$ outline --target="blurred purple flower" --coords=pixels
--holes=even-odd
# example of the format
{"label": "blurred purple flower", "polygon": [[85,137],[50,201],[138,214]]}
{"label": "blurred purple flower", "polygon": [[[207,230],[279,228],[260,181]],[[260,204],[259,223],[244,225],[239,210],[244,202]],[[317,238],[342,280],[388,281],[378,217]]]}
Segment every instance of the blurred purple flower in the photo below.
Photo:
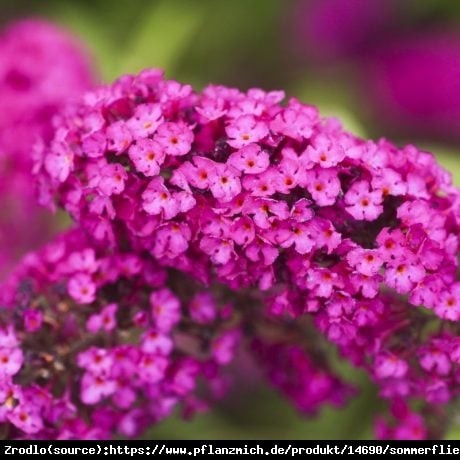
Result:
{"label": "blurred purple flower", "polygon": [[395,129],[417,134],[456,139],[460,139],[460,35],[446,32],[437,32],[432,34],[395,41],[373,56],[367,68],[364,69],[363,85],[366,96],[373,104],[377,116]]}
{"label": "blurred purple flower", "polygon": [[0,277],[15,259],[22,253],[43,242],[50,233],[51,226],[44,212],[35,204],[31,154],[33,145],[41,137],[48,141],[52,131],[52,118],[68,99],[75,97],[85,90],[91,87],[92,78],[89,61],[79,45],[68,33],[53,25],[38,19],[29,19],[10,24],[0,35],[0,199],[2,206],[0,217]]}
{"label": "blurred purple flower", "polygon": [[[26,135],[28,141],[36,133],[49,136],[51,131],[51,118],[68,98],[77,96],[83,91],[89,89],[93,80],[89,61],[80,44],[68,33],[55,25],[39,19],[29,19],[13,23],[6,28],[0,38],[0,127],[12,127],[13,123],[18,124],[22,135]],[[2,129],[0,137],[2,145],[9,141],[8,146],[19,149],[17,135]],[[31,124],[33,125],[33,133],[29,133]]]}
{"label": "blurred purple flower", "polygon": [[316,59],[327,60],[352,56],[357,54],[366,49],[379,39],[381,33],[387,30],[392,18],[396,3],[391,0],[297,0],[297,6],[294,10],[294,32],[295,46],[300,52],[305,53]]}

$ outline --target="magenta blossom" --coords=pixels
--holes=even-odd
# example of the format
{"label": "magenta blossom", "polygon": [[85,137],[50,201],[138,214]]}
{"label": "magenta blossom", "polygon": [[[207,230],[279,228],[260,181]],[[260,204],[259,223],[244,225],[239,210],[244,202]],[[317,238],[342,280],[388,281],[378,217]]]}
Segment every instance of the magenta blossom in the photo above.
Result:
{"label": "magenta blossom", "polygon": [[[62,326],[81,333],[114,334],[132,326],[142,328],[136,378],[114,369],[113,347],[130,345],[119,336],[109,346],[96,342],[88,359],[78,360],[81,378],[80,402],[98,409],[120,393],[132,400],[125,380],[139,383],[135,389],[154,405],[144,419],[139,414],[140,407],[134,406],[133,421],[162,419],[176,402],[184,402],[186,414],[205,407],[193,396],[197,377],[216,378],[216,367],[229,363],[239,343],[251,343],[253,351],[274,364],[266,366],[269,380],[303,412],[313,413],[325,402],[341,403],[353,392],[334,376],[319,344],[325,339],[335,345],[343,358],[364,369],[375,383],[382,398],[391,402],[405,400],[409,406],[399,426],[378,431],[386,436],[399,438],[415,430],[418,437],[437,436],[447,413],[444,405],[458,398],[458,256],[460,225],[460,193],[431,154],[410,146],[399,148],[385,140],[365,141],[344,130],[336,119],[321,118],[316,108],[292,99],[281,106],[282,93],[252,89],[245,93],[221,86],[209,86],[198,94],[189,86],[165,80],[160,70],[146,70],[135,76],[124,76],[111,85],[102,86],[65,110],[57,122],[55,137],[36,151],[36,175],[41,187],[41,201],[51,207],[63,207],[92,240],[81,247],[82,254],[71,256],[71,267],[58,259],[46,266],[52,275],[36,271],[40,285],[60,283],[65,301],[51,303],[54,309],[63,303],[89,310],[83,321],[69,319]],[[132,150],[149,143],[147,161],[158,160],[148,168]],[[114,415],[109,431],[116,432],[127,427]],[[223,317],[217,313],[222,302],[235,304]],[[122,270],[108,256],[125,259]],[[208,353],[204,364],[198,358],[204,349]],[[13,305],[20,301],[20,290],[13,297]],[[216,295],[216,302],[200,292]],[[10,297],[16,289],[7,286]]]}
{"label": "magenta blossom", "polygon": [[[184,279],[158,266],[150,256],[146,259],[126,253],[114,253],[92,245],[89,238],[76,230],[60,236],[38,253],[29,255],[3,286],[1,295],[2,323],[0,330],[0,398],[4,400],[0,415],[1,423],[9,425],[9,438],[54,439],[105,439],[116,433],[129,436],[139,436],[145,428],[168,416],[176,406],[181,405],[188,415],[200,397],[206,405],[217,396],[213,389],[222,387],[220,367],[232,361],[239,335],[236,316],[225,319],[218,300],[203,294],[189,282],[190,295],[179,296],[166,286],[184,286]],[[203,321],[197,322],[180,313],[196,308],[197,298],[213,306],[213,333]],[[210,386],[207,394],[194,395],[197,378],[204,378]],[[106,410],[110,415],[109,420],[98,425],[98,432],[91,428]],[[66,428],[79,421],[81,429],[77,434]],[[134,413],[138,414],[127,430],[125,418]],[[76,260],[83,261],[90,252],[92,264],[75,264]],[[78,277],[79,283],[67,293],[66,288]],[[22,309],[22,305],[40,305],[40,309]],[[127,271],[126,266],[135,262],[135,270]],[[103,301],[117,297],[118,304]]]}
{"label": "magenta blossom", "polygon": [[422,136],[436,136],[442,139],[459,140],[460,124],[460,37],[457,33],[436,32],[428,33],[424,32],[423,35],[399,39],[391,44],[381,48],[370,60],[362,77],[363,86],[366,91],[366,97],[371,101],[378,116],[396,132],[408,132]]}
{"label": "magenta blossom", "polygon": [[[42,439],[104,439],[117,436],[137,437],[148,427],[169,416],[176,407],[180,407],[185,417],[208,408],[211,403],[226,394],[230,379],[224,367],[232,363],[239,347],[249,344],[243,326],[254,330],[250,338],[280,351],[279,358],[283,363],[285,350],[292,350],[286,369],[277,370],[281,378],[286,371],[285,382],[272,381],[303,411],[310,414],[326,402],[342,403],[352,392],[324,366],[314,363],[306,350],[297,345],[288,345],[288,330],[283,323],[265,318],[263,308],[245,317],[224,299],[227,295],[223,285],[216,297],[191,278],[174,269],[160,267],[153,257],[113,251],[93,244],[90,237],[75,229],[60,236],[37,253],[28,255],[2,287],[0,300],[3,306],[0,333],[0,421],[9,428],[8,438]],[[66,289],[79,276],[75,295]],[[269,346],[273,332],[284,342]],[[255,331],[265,321],[272,331]],[[259,345],[253,349],[257,358],[262,351]],[[75,422],[80,426],[78,432],[71,432]],[[34,308],[22,309],[23,304]],[[292,372],[298,373],[293,377],[287,377]],[[117,303],[106,303],[117,298]],[[91,284],[91,289],[82,293]]]}

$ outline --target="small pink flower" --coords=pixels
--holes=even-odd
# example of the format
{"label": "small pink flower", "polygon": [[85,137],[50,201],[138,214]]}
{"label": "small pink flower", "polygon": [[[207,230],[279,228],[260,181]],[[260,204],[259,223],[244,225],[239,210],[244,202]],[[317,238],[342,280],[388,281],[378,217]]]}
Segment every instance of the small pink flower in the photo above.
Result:
{"label": "small pink flower", "polygon": [[149,354],[153,354],[166,356],[170,354],[174,347],[173,341],[170,336],[158,333],[156,330],[151,329],[144,334],[142,338],[141,346],[141,350],[145,353]]}
{"label": "small pink flower", "polygon": [[160,259],[164,257],[172,258],[176,257],[186,251],[189,245],[189,241],[191,237],[191,233],[190,229],[186,224],[180,223],[169,223],[161,226],[155,233],[154,246],[151,253],[156,257]]}
{"label": "small pink flower", "polygon": [[29,332],[34,332],[39,331],[41,327],[43,322],[43,315],[42,311],[35,309],[28,309],[23,313],[24,319],[24,325],[25,329]]}
{"label": "small pink flower", "polygon": [[118,308],[117,304],[113,303],[106,306],[99,314],[91,315],[87,322],[86,327],[89,332],[95,333],[102,329],[108,332],[114,330],[117,324],[116,321],[116,313]]}
{"label": "small pink flower", "polygon": [[431,239],[442,244],[446,241],[445,221],[446,217],[444,214],[435,212],[428,201],[417,199],[419,200],[408,201],[402,204],[397,211],[397,217],[401,219],[402,223],[408,227],[412,225],[422,225],[426,233],[428,233]]}
{"label": "small pink flower", "polygon": [[316,108],[312,106],[302,106],[294,100],[290,100],[290,106],[279,113],[270,124],[270,130],[276,133],[285,135],[295,140],[300,141],[303,139],[309,139],[313,132],[313,128],[318,120],[318,112]]}
{"label": "small pink flower", "polygon": [[230,155],[228,162],[229,165],[246,174],[259,174],[265,171],[270,165],[269,157],[268,153],[264,151],[256,144],[251,144],[246,146]]}
{"label": "small pink flower", "polygon": [[91,347],[79,353],[77,359],[78,366],[85,369],[90,373],[96,375],[105,375],[110,374],[114,361],[113,356],[104,348]]}
{"label": "small pink flower", "polygon": [[80,251],[74,251],[69,255],[66,266],[66,272],[71,273],[80,272],[93,273],[97,270],[99,266],[98,261],[96,261],[96,257],[95,252],[93,248],[86,248]]}
{"label": "small pink flower", "polygon": [[378,323],[381,316],[384,311],[384,306],[382,302],[378,299],[374,299],[364,300],[364,299],[356,303],[356,307],[353,316],[353,323],[361,327],[372,326]]}
{"label": "small pink flower", "polygon": [[125,123],[136,139],[149,136],[155,133],[157,129],[163,121],[163,117],[161,107],[159,104],[148,103],[139,105],[135,108],[133,116]]}
{"label": "small pink flower", "polygon": [[128,410],[132,407],[135,402],[137,398],[137,394],[135,390],[131,386],[130,382],[119,378],[116,382],[116,388],[115,392],[111,395],[113,403],[120,409]]}
{"label": "small pink flower", "polygon": [[144,381],[148,382],[150,384],[154,384],[160,382],[164,378],[166,371],[168,367],[168,360],[164,356],[151,354],[149,353],[144,353],[141,357],[138,366],[138,370],[139,378]]}
{"label": "small pink flower", "polygon": [[270,168],[260,174],[256,175],[248,175],[244,176],[242,182],[243,188],[249,192],[251,196],[258,197],[269,197],[275,193],[276,189],[276,181],[278,180],[279,174],[275,168]]}
{"label": "small pink flower", "polygon": [[355,182],[345,195],[344,201],[348,205],[346,209],[349,214],[357,220],[363,220],[374,221],[383,212],[382,199],[382,194],[378,191],[370,191],[369,184],[367,181],[358,181],[360,182]]}
{"label": "small pink flower", "polygon": [[413,305],[423,305],[429,308],[433,309],[439,305],[439,301],[440,293],[445,289],[445,285],[440,276],[432,275],[427,275],[424,279],[413,288],[411,292],[409,297],[410,301]]}
{"label": "small pink flower", "polygon": [[314,214],[311,208],[311,201],[305,198],[301,198],[293,204],[291,211],[291,218],[299,222],[304,222],[308,221],[312,218]]}
{"label": "small pink flower", "polygon": [[186,212],[193,208],[196,202],[194,196],[189,192],[179,192],[171,193],[164,184],[164,179],[161,177],[155,177],[149,184],[142,195],[143,201],[143,208],[148,214],[155,215],[161,214],[166,219],[171,219],[181,212]]}
{"label": "small pink flower", "polygon": [[316,164],[323,168],[330,168],[335,166],[345,158],[345,152],[341,145],[332,141],[331,139],[324,135],[316,135],[312,141],[311,145],[307,147],[304,156],[314,164]]}
{"label": "small pink flower", "polygon": [[81,273],[79,273],[70,278],[67,285],[69,294],[77,303],[91,303],[95,300],[96,292],[96,287],[93,281],[89,275]]}
{"label": "small pink flower", "polygon": [[131,132],[128,127],[124,121],[116,121],[107,128],[106,132],[108,147],[109,150],[117,154],[121,154],[127,150],[131,144],[133,139]]}
{"label": "small pink flower", "polygon": [[205,254],[209,255],[212,261],[217,264],[225,264],[233,258],[235,254],[234,249],[234,245],[232,241],[228,239],[224,239],[216,238],[206,236],[202,238],[200,244],[200,248]]}
{"label": "small pink flower", "polygon": [[313,199],[319,206],[330,206],[334,204],[341,190],[341,185],[337,175],[337,171],[331,168],[326,169],[320,168],[316,168],[305,172],[305,184]]}
{"label": "small pink flower", "polygon": [[100,191],[105,195],[110,196],[114,194],[120,194],[124,190],[125,186],[125,182],[128,176],[126,170],[119,164],[108,164],[101,168],[100,173],[100,177],[98,186]]}
{"label": "small pink flower", "polygon": [[128,345],[119,345],[113,348],[112,349],[108,360],[110,367],[110,374],[116,378],[122,376],[129,376],[134,375],[137,370],[137,363],[139,359],[139,349],[134,345]]}
{"label": "small pink flower", "polygon": [[62,143],[55,141],[55,146],[54,150],[46,155],[44,161],[44,166],[50,177],[55,179],[60,182],[64,182],[68,178],[70,173],[73,169],[74,158],[74,154],[70,150],[66,149]]}
{"label": "small pink flower", "polygon": [[252,200],[247,200],[244,205],[243,210],[243,214],[252,215],[254,223],[259,227],[265,229],[269,228],[274,219],[285,220],[289,215],[289,209],[287,205],[284,201],[279,201],[272,199],[257,198]]}
{"label": "small pink flower", "polygon": [[215,120],[225,115],[226,111],[224,107],[225,103],[223,99],[219,98],[209,97],[210,98],[203,97],[200,102],[200,106],[196,108],[197,112],[206,120],[211,121]]}
{"label": "small pink flower", "polygon": [[12,348],[0,347],[0,375],[4,377],[7,376],[12,376],[18,373],[22,366],[24,361],[24,358],[22,350],[18,348]]}
{"label": "small pink flower", "polygon": [[178,180],[174,181],[176,175],[179,174],[192,186],[202,190],[208,188],[210,184],[211,178],[215,178],[217,163],[207,158],[199,156],[195,156],[193,159],[193,164],[190,162],[185,162],[176,170],[172,180],[175,185],[180,186]]}
{"label": "small pink flower", "polygon": [[285,194],[289,194],[299,183],[300,170],[300,165],[298,159],[284,158],[279,164],[277,168],[273,183],[275,188],[277,192]]}
{"label": "small pink flower", "polygon": [[243,216],[235,220],[233,224],[231,229],[232,237],[233,241],[239,245],[243,246],[248,244],[252,242],[255,237],[256,233],[254,224],[252,220],[247,216]]}
{"label": "small pink flower", "polygon": [[207,292],[198,292],[193,298],[190,303],[189,308],[190,315],[193,320],[201,324],[212,323],[215,319],[217,315],[216,306],[215,300],[211,294]]}
{"label": "small pink flower", "polygon": [[225,203],[230,201],[238,195],[241,191],[241,185],[240,180],[234,168],[219,165],[211,174],[209,178],[209,184],[211,192],[215,198]]}
{"label": "small pink flower", "polygon": [[388,285],[393,288],[399,293],[404,294],[409,292],[413,288],[415,284],[421,281],[425,275],[425,270],[421,265],[406,259],[407,260],[396,261],[387,266],[385,273],[385,280]]}
{"label": "small pink flower", "polygon": [[164,179],[161,177],[156,177],[152,179],[142,195],[143,203],[143,209],[149,214],[156,215],[162,213],[166,219],[169,219],[176,216],[179,212],[179,203],[164,184]]}
{"label": "small pink flower", "polygon": [[381,256],[385,262],[390,262],[394,260],[399,260],[403,258],[405,250],[404,247],[405,242],[405,238],[401,231],[397,229],[391,231],[387,228],[383,228],[379,234],[376,239],[379,247],[379,252]]}
{"label": "small pink flower", "polygon": [[384,168],[376,172],[372,179],[371,184],[373,190],[380,190],[383,198],[389,195],[402,195],[406,193],[407,187],[402,178],[400,174],[393,170],[388,168]]}
{"label": "small pink flower", "polygon": [[454,321],[458,321],[460,318],[460,284],[456,283],[447,291],[442,291],[438,297],[434,309],[435,313],[440,317],[447,320]]}
{"label": "small pink flower", "polygon": [[310,222],[310,226],[314,229],[313,231],[316,236],[316,245],[318,248],[327,247],[327,253],[329,254],[340,245],[342,238],[340,234],[336,231],[334,227],[329,221],[316,218]]}
{"label": "small pink flower", "polygon": [[448,355],[448,350],[444,349],[442,342],[433,341],[431,345],[421,348],[419,352],[419,360],[421,367],[428,371],[437,373],[439,375],[446,375],[451,371],[452,365]]}
{"label": "small pink flower", "polygon": [[389,378],[401,378],[405,376],[408,370],[408,365],[406,361],[392,354],[386,354],[377,356],[375,363],[375,373],[376,377],[380,379]]}
{"label": "small pink flower", "polygon": [[86,156],[93,158],[98,158],[103,157],[108,148],[106,135],[104,131],[99,130],[84,137],[82,143],[82,147],[85,152]]}
{"label": "small pink flower", "polygon": [[162,148],[166,155],[177,156],[183,156],[190,152],[190,151],[194,137],[192,132],[185,123],[180,122],[176,123],[166,122],[159,126],[153,138]]}
{"label": "small pink flower", "polygon": [[200,363],[193,358],[187,357],[178,362],[172,374],[172,378],[168,385],[171,391],[178,395],[183,396],[193,391],[196,385],[196,381],[200,370]]}
{"label": "small pink flower", "polygon": [[87,371],[82,378],[80,396],[82,403],[90,405],[95,405],[105,398],[113,394],[117,388],[116,382],[110,378],[106,376],[98,374],[97,376]]}
{"label": "small pink flower", "polygon": [[326,269],[317,269],[315,270],[310,270],[308,276],[306,283],[309,289],[313,289],[316,295],[323,298],[329,298],[336,287],[340,287],[341,283],[338,275],[330,270]]}
{"label": "small pink flower", "polygon": [[148,138],[139,140],[129,148],[128,154],[136,169],[138,171],[149,177],[158,175],[160,168],[163,163],[165,158],[165,154],[162,147],[159,143]]}
{"label": "small pink flower", "polygon": [[350,276],[350,281],[356,292],[360,292],[364,298],[370,299],[374,298],[378,295],[383,277],[380,275],[369,276],[358,273],[352,273]]}
{"label": "small pink flower", "polygon": [[408,194],[418,198],[429,199],[430,195],[427,189],[427,185],[425,177],[417,174],[412,173],[408,173],[406,179],[407,184],[405,184],[405,188]]}
{"label": "small pink flower", "polygon": [[377,250],[364,250],[358,247],[357,249],[350,251],[347,256],[347,261],[355,270],[364,275],[369,276],[376,275],[374,274],[378,273],[383,263],[383,262]]}
{"label": "small pink flower", "polygon": [[218,337],[212,342],[211,347],[212,356],[216,362],[222,365],[229,364],[232,360],[234,356],[236,347],[241,337],[239,329],[233,330],[227,331]]}
{"label": "small pink flower", "polygon": [[153,320],[158,330],[158,331],[166,333],[170,331],[177,323],[180,319],[180,304],[178,300],[169,289],[164,288],[153,292],[150,296],[151,311]]}
{"label": "small pink flower", "polygon": [[20,342],[16,336],[15,331],[13,325],[9,324],[6,328],[0,328],[0,347],[12,348],[18,346]]}
{"label": "small pink flower", "polygon": [[246,256],[252,261],[268,266],[272,265],[277,258],[279,254],[279,250],[266,242],[258,238],[256,238],[253,242],[246,247],[245,252]]}
{"label": "small pink flower", "polygon": [[41,417],[36,409],[20,404],[11,411],[8,415],[8,420],[15,426],[24,432],[32,435],[39,432],[43,427],[43,421]]}
{"label": "small pink flower", "polygon": [[257,121],[256,118],[251,115],[243,115],[230,123],[226,128],[226,132],[229,138],[227,142],[231,146],[235,148],[240,149],[248,145],[259,141],[268,135],[268,129],[265,123],[261,121]]}
{"label": "small pink flower", "polygon": [[311,230],[311,228],[308,224],[296,223],[292,223],[290,228],[286,235],[278,239],[280,244],[283,248],[287,248],[294,245],[296,252],[303,255],[308,253],[312,250],[315,245],[314,235]]}

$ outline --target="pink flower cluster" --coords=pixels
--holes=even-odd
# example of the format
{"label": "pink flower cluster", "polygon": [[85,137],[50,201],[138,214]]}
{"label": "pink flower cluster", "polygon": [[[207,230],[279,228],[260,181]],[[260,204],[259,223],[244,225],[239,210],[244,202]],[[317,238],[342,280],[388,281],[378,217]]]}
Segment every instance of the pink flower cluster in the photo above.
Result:
{"label": "pink flower cluster", "polygon": [[[194,401],[192,383],[200,373],[221,390],[214,370],[230,361],[239,338],[248,337],[256,354],[266,361],[268,378],[302,410],[311,414],[324,402],[342,403],[351,391],[331,374],[318,339],[320,334],[339,349],[341,356],[368,372],[385,400],[415,402],[423,409],[415,424],[409,407],[401,421],[409,438],[431,436],[440,428],[439,417],[445,415],[444,405],[459,394],[460,384],[458,323],[460,319],[460,285],[456,278],[458,246],[460,194],[433,156],[410,146],[400,149],[385,140],[367,142],[343,130],[337,120],[320,118],[317,109],[292,99],[282,106],[283,92],[246,91],[211,85],[198,94],[190,86],[165,80],[159,70],[146,70],[135,76],[127,76],[87,94],[78,104],[69,106],[57,124],[53,140],[37,148],[35,169],[42,203],[65,208],[91,240],[61,251],[53,247],[48,256],[31,257],[40,268],[17,275],[6,289],[9,305],[20,305],[24,281],[33,294],[24,304],[28,311],[31,297],[38,301],[44,316],[28,312],[23,326],[32,331],[51,308],[50,327],[54,324],[53,346],[75,333],[78,352],[61,351],[77,360],[61,362],[67,374],[80,376],[79,397],[70,397],[76,408],[90,406],[97,420],[110,420],[108,430],[133,435],[145,426],[139,420],[154,421],[167,413],[168,400]],[[136,369],[118,366],[114,353],[125,346],[137,348],[129,360],[137,363]],[[204,340],[208,358],[200,364],[192,350]],[[379,434],[396,437],[397,430],[380,421]],[[220,308],[213,307],[211,293],[222,300]],[[112,414],[123,399],[123,417]],[[156,355],[153,362],[144,363],[145,353]],[[126,333],[135,327],[145,328],[146,333]],[[224,306],[230,298],[234,306],[233,314]],[[40,368],[32,365],[19,376]]]}
{"label": "pink flower cluster", "polygon": [[51,119],[69,98],[75,97],[91,86],[91,74],[88,62],[77,45],[65,32],[48,23],[38,20],[24,20],[11,25],[0,34],[0,177],[0,195],[2,199],[2,211],[0,217],[0,278],[20,254],[42,243],[50,233],[51,227],[49,220],[36,204],[32,174],[32,151],[34,143],[40,138],[50,139],[53,131]]}
{"label": "pink flower cluster", "polygon": [[[62,235],[39,252],[28,256],[3,287],[1,300],[3,305],[0,333],[0,422],[7,425],[10,438],[49,439],[106,439],[117,433],[130,437],[139,436],[146,427],[170,414],[180,402],[186,415],[205,408],[210,400],[223,394],[227,384],[219,369],[230,362],[239,339],[230,304],[222,305],[210,294],[188,285],[186,292],[181,292],[181,281],[178,275],[160,268],[151,257],[143,258],[134,254],[95,249],[88,237],[75,230]],[[196,390],[198,378],[206,381],[208,390],[201,385],[199,396]],[[167,285],[179,287],[173,292]]]}
{"label": "pink flower cluster", "polygon": [[[37,439],[106,439],[116,435],[139,437],[145,429],[167,417],[179,406],[185,417],[207,409],[210,404],[227,393],[231,377],[223,369],[232,362],[243,337],[243,328],[251,327],[258,341],[255,356],[259,357],[267,334],[263,328],[256,333],[263,320],[256,312],[250,318],[235,310],[227,300],[228,292],[222,289],[213,293],[176,270],[163,268],[149,255],[103,249],[94,245],[89,236],[78,230],[72,230],[60,236],[35,254],[30,254],[3,285],[0,300],[3,306],[0,322],[0,421],[6,428],[8,438]],[[298,344],[277,355],[281,360],[285,354],[289,359],[284,365],[291,369],[286,375],[282,369],[270,376],[304,411],[311,412],[328,400],[338,404],[349,395],[348,387],[310,361]],[[283,325],[271,324],[269,329],[280,337],[284,332]]]}

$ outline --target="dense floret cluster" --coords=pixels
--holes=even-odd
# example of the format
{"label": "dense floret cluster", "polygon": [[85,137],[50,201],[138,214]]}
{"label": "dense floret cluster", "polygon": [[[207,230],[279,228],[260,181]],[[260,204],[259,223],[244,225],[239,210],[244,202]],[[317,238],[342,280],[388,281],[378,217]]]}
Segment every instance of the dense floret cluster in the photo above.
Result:
{"label": "dense floret cluster", "polygon": [[[36,439],[107,439],[116,434],[128,437],[140,436],[146,428],[168,416],[179,405],[185,418],[204,409],[228,392],[230,376],[222,370],[232,362],[245,330],[252,327],[251,341],[257,336],[256,357],[265,346],[265,354],[276,345],[281,367],[276,366],[279,377],[271,370],[270,377],[279,388],[309,413],[327,400],[340,404],[350,391],[323,367],[313,364],[300,346],[283,343],[268,345],[267,341],[285,334],[283,325],[271,322],[268,334],[256,312],[249,318],[234,308],[225,290],[210,291],[174,270],[162,268],[152,257],[95,248],[89,237],[77,229],[62,235],[39,252],[28,256],[3,286],[1,297],[0,360],[1,377],[0,394],[0,418],[8,437]],[[289,369],[290,377],[282,369]]]}
{"label": "dense floret cluster", "polygon": [[[81,103],[69,107],[57,125],[55,137],[36,151],[36,171],[42,203],[67,210],[82,229],[93,236],[97,244],[138,257],[149,258],[163,270],[181,272],[183,287],[195,282],[207,287],[207,292],[228,292],[240,314],[245,336],[256,335],[253,318],[275,322],[278,327],[291,328],[299,344],[318,342],[318,331],[354,365],[364,368],[379,387],[380,394],[413,421],[410,406],[402,410],[402,400],[415,401],[421,414],[412,425],[403,423],[405,436],[416,438],[439,435],[439,417],[446,415],[443,405],[457,396],[460,387],[458,322],[460,318],[460,283],[456,280],[459,225],[459,191],[452,185],[450,174],[438,165],[432,155],[409,145],[401,149],[385,140],[367,142],[342,129],[338,120],[321,118],[316,108],[292,99],[282,106],[283,93],[252,89],[245,93],[221,86],[209,86],[198,94],[190,86],[163,79],[161,71],[147,70],[136,76],[126,76],[85,96]],[[314,359],[304,355],[305,346],[293,344],[258,344],[256,336],[253,348],[261,356],[272,356],[268,371],[270,380],[295,401],[300,410],[312,411],[311,401],[330,399],[330,389],[337,384],[325,374],[317,375],[327,383],[309,386],[306,377],[315,368]],[[75,303],[90,304],[97,301],[97,276],[86,272],[70,279],[67,293]],[[381,421],[379,432],[398,438],[400,431]],[[164,303],[165,316],[177,315],[177,303]],[[342,396],[336,392],[335,400],[342,400],[348,391],[343,387]],[[110,300],[108,314],[118,308]]]}
{"label": "dense floret cluster", "polygon": [[[95,250],[88,237],[77,231],[69,231],[38,253],[28,256],[4,286],[2,300],[6,307],[2,313],[1,347],[2,379],[2,422],[7,423],[11,436],[52,439],[108,439],[115,432],[128,436],[137,436],[150,424],[166,417],[180,401],[187,413],[204,408],[206,401],[193,395],[198,377],[208,380],[211,395],[218,396],[225,388],[225,381],[219,376],[219,367],[230,362],[238,336],[232,329],[230,306],[219,309],[213,296],[191,288],[184,294],[185,303],[166,286],[168,274],[150,258],[146,260],[131,254]],[[215,328],[209,333],[210,323]]]}

